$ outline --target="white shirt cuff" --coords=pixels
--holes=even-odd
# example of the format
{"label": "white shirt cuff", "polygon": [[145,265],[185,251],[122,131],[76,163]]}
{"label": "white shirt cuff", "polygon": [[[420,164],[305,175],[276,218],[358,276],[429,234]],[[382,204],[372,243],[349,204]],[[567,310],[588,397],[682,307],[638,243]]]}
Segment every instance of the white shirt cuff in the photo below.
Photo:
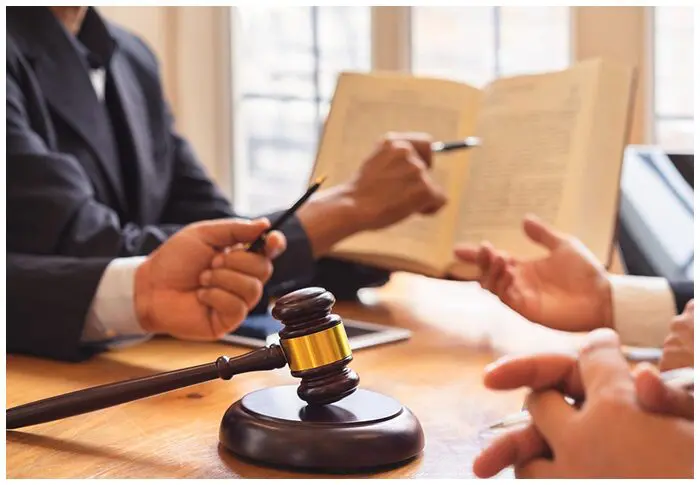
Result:
{"label": "white shirt cuff", "polygon": [[662,347],[665,338],[670,330],[670,323],[676,312],[674,295],[666,279],[657,277],[648,277],[625,275],[609,275],[612,289],[613,315],[614,328],[619,334],[622,344],[645,347]]}
{"label": "white shirt cuff", "polygon": [[139,324],[134,305],[134,280],[136,270],[146,257],[115,258],[108,266],[103,274],[87,315],[85,327],[81,339],[83,343],[106,343],[111,347],[130,345],[143,341],[151,336]]}

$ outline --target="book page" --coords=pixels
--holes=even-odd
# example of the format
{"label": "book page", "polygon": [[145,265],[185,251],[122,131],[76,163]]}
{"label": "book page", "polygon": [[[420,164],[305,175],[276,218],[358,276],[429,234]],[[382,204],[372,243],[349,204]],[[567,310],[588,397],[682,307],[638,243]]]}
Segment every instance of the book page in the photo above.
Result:
{"label": "book page", "polygon": [[567,193],[560,215],[562,227],[566,227],[567,232],[577,235],[601,262],[607,266],[612,264],[619,203],[622,165],[625,148],[629,141],[636,90],[636,70],[629,66],[607,61],[598,63],[601,67],[597,74],[596,93],[590,107],[589,123],[582,140],[573,168],[570,172]]}
{"label": "book page", "polygon": [[537,248],[526,240],[522,232],[522,220],[525,214],[534,213],[544,220],[559,227],[561,209],[568,177],[576,151],[576,140],[583,137],[585,126],[580,120],[586,104],[591,102],[595,77],[582,75],[576,68],[565,71],[543,75],[523,76],[495,81],[486,91],[476,124],[476,135],[482,138],[482,147],[473,153],[461,202],[455,242],[478,243],[487,239],[496,246],[522,257],[537,254]]}
{"label": "book page", "polygon": [[[389,132],[427,132],[436,140],[455,140],[471,135],[476,107],[480,94],[479,90],[455,82],[412,77],[399,74],[365,74],[343,73],[340,77],[322,139],[313,176],[328,175],[325,187],[330,187],[350,180],[374,150],[382,136]],[[400,259],[416,260],[431,266],[445,266],[450,260],[457,203],[456,199],[467,163],[467,151],[438,155],[433,158],[432,176],[446,191],[451,201],[439,212],[433,216],[413,215],[404,221],[385,229],[357,234],[338,244],[332,253],[339,256],[382,255]]]}

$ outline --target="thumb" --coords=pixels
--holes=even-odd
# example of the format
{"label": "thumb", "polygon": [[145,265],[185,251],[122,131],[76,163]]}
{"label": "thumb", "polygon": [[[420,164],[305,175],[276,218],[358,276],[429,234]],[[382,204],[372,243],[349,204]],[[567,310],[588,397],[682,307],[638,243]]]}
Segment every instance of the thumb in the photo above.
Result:
{"label": "thumb", "polygon": [[635,370],[635,383],[637,398],[642,408],[649,412],[670,415],[687,419],[693,420],[694,416],[694,399],[692,395],[684,390],[671,387],[667,385],[662,381],[661,377],[654,367],[645,363],[641,363]]}
{"label": "thumb", "polygon": [[193,229],[198,237],[205,243],[215,248],[222,248],[240,243],[245,243],[252,242],[270,226],[269,221],[265,218],[255,220],[233,219],[223,219],[201,222],[193,225]]}
{"label": "thumb", "polygon": [[551,251],[557,248],[564,240],[562,236],[550,226],[534,215],[528,214],[525,218],[523,224],[524,231],[531,240],[543,246]]}

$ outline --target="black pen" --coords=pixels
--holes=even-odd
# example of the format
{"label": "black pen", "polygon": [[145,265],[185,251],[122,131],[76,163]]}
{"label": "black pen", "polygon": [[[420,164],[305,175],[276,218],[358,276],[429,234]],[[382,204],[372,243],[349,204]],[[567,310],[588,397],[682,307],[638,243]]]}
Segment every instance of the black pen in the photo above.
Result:
{"label": "black pen", "polygon": [[248,252],[260,252],[263,248],[265,244],[267,234],[277,229],[296,213],[296,212],[308,199],[312,194],[316,192],[321,185],[325,180],[327,176],[323,176],[316,179],[316,181],[310,186],[302,197],[291,207],[272,223],[270,227],[259,236],[247,249]]}
{"label": "black pen", "polygon": [[453,151],[455,150],[471,148],[481,145],[481,140],[477,137],[468,137],[462,140],[447,142],[438,141],[431,143],[431,149],[433,153],[440,153]]}

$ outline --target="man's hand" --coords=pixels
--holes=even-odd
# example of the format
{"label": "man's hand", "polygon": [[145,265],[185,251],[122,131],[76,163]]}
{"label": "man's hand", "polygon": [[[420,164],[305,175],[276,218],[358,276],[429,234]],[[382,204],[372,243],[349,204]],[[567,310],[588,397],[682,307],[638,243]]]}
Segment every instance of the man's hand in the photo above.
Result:
{"label": "man's hand", "polygon": [[444,191],[431,177],[430,170],[432,157],[431,138],[426,134],[406,133],[386,135],[364,162],[361,168],[350,181],[330,189],[321,191],[299,210],[298,216],[308,234],[315,256],[322,256],[337,242],[358,232],[383,228],[396,223],[415,213],[431,214],[443,207],[447,200]]}
{"label": "man's hand", "polygon": [[662,356],[659,365],[661,371],[685,367],[694,367],[694,300],[690,300],[687,304],[682,313],[674,318],[671,323],[671,330],[664,342]]}
{"label": "man's hand", "polygon": [[[273,232],[267,237],[266,256],[243,251],[241,245],[255,240],[270,225],[266,219],[253,221],[226,219],[192,224],[179,231],[155,251],[137,270],[135,280],[135,305],[140,324],[147,332],[164,333],[179,338],[193,340],[214,340],[235,329],[257,303],[262,294],[263,286],[272,274],[271,261],[285,249],[285,239],[281,233]],[[215,256],[233,247],[227,256],[230,263],[212,268]]]}
{"label": "man's hand", "polygon": [[[657,477],[693,476],[693,423],[683,419],[650,413],[636,397],[637,387],[620,350],[617,334],[602,328],[591,333],[578,359],[567,355],[556,355],[521,357],[503,360],[488,369],[485,379],[486,386],[496,389],[512,389],[525,386],[533,390],[527,401],[533,424],[500,436],[483,451],[473,463],[476,476],[488,477],[511,465],[515,466],[516,476],[531,478],[560,477]],[[564,400],[564,395],[574,398],[578,406],[572,406]]]}
{"label": "man's hand", "polygon": [[672,415],[690,420],[694,420],[694,395],[686,390],[668,386],[662,379],[657,369],[650,364],[646,363],[641,363],[635,368],[633,373],[638,401],[643,408],[651,412]]}
{"label": "man's hand", "polygon": [[559,232],[534,216],[527,216],[524,221],[524,231],[531,240],[547,249],[550,253],[541,259],[522,261],[494,248],[487,242],[478,247],[463,245],[455,249],[456,256],[463,261],[477,264],[481,270],[480,283],[483,288],[495,294],[508,306],[531,321],[553,328],[568,331],[585,331],[601,327],[612,327],[612,298],[611,287],[605,269],[579,240]]}
{"label": "man's hand", "polygon": [[398,134],[390,133],[380,142],[375,150],[368,158],[350,183],[352,196],[360,217],[365,223],[365,229],[379,229],[396,223],[415,213],[432,214],[439,210],[447,201],[444,191],[431,177],[429,169],[432,161],[431,139],[428,135],[418,133]]}

